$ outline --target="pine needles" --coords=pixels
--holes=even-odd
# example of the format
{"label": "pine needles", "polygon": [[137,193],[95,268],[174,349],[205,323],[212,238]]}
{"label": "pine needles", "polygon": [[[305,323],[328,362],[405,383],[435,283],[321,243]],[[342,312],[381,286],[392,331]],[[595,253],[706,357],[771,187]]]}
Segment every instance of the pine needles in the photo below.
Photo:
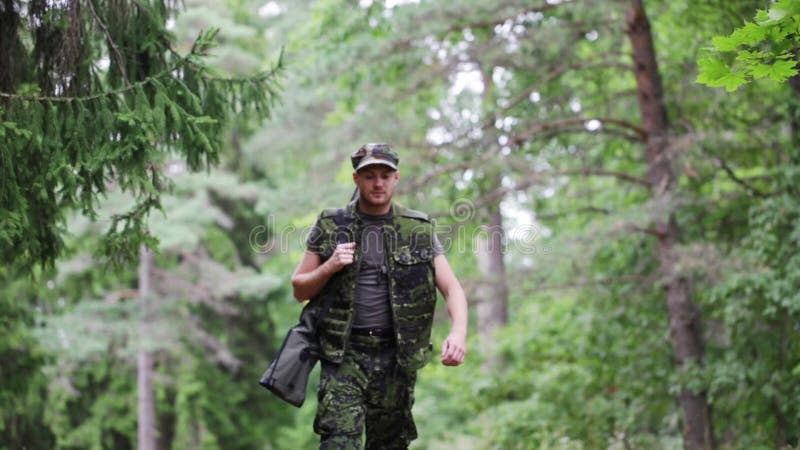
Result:
{"label": "pine needles", "polygon": [[215,76],[203,61],[214,43],[216,29],[202,32],[187,55],[181,55],[171,47],[172,37],[165,25],[171,6],[161,1],[71,0],[60,2],[33,0],[23,9],[22,2],[2,0],[0,20],[2,51],[0,55],[0,164],[0,253],[3,263],[27,268],[36,264],[51,264],[64,250],[64,213],[77,209],[95,219],[97,202],[111,188],[133,192],[138,204],[129,212],[113,217],[102,245],[104,255],[119,263],[135,256],[140,243],[154,244],[146,228],[146,216],[154,209],[160,209],[159,196],[169,185],[160,168],[169,155],[179,155],[191,170],[202,170],[218,163],[224,125],[232,113],[256,119],[268,118],[278,93],[277,75],[283,65],[281,56],[269,71],[246,78],[229,79]]}

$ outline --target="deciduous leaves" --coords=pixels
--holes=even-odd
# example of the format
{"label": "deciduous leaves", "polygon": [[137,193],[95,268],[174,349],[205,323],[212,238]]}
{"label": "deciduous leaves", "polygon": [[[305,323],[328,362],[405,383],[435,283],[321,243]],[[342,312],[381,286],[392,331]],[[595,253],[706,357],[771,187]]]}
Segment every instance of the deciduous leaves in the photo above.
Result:
{"label": "deciduous leaves", "polygon": [[740,86],[751,81],[764,78],[777,82],[782,82],[798,73],[796,57],[800,26],[800,0],[783,0],[773,4],[769,10],[761,10],[756,14],[754,22],[749,22],[734,31],[728,36],[718,36],[712,39],[713,46],[709,55],[699,60],[700,72],[696,82],[713,87],[723,87],[729,91],[734,91]]}

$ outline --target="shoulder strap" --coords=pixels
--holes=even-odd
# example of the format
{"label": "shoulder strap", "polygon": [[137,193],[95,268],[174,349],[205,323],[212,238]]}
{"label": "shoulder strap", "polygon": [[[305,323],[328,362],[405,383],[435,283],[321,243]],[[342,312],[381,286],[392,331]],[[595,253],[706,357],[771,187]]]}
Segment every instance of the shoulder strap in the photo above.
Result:
{"label": "shoulder strap", "polygon": [[[350,214],[345,214],[345,208],[339,208],[336,212],[332,219],[337,226],[337,232],[336,243],[338,244],[343,243],[348,241],[347,228],[353,220],[353,216]],[[317,315],[317,325],[321,323],[327,314],[333,301],[333,295],[329,295],[324,298]],[[318,335],[318,326],[315,329],[315,335]]]}
{"label": "shoulder strap", "polygon": [[337,226],[336,244],[339,244],[347,242],[347,229],[350,224],[353,220],[352,214],[346,214],[344,208],[338,208],[336,212],[332,219]]}
{"label": "shoulder strap", "polygon": [[396,207],[394,211],[396,215],[406,217],[417,219],[428,222],[432,222],[431,221],[430,217],[426,214],[420,211],[410,209],[400,205],[396,205]]}

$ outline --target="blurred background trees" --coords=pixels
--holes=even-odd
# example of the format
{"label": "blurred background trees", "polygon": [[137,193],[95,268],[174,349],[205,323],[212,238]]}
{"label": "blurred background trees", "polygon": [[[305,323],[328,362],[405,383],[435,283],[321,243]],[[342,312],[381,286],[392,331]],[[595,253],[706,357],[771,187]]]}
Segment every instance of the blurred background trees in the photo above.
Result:
{"label": "blurred background trees", "polygon": [[[35,75],[47,67],[35,56],[33,34],[7,33],[6,23],[30,31],[34,2],[2,2],[2,58],[3,213],[3,284],[0,307],[6,332],[0,340],[0,444],[13,448],[144,448],[137,427],[137,373],[150,381],[154,448],[313,448],[314,394],[300,411],[278,402],[255,382],[300,310],[288,291],[288,277],[302,254],[304,234],[321,208],[343,205],[352,191],[348,154],[366,141],[387,141],[401,153],[400,203],[432,213],[452,265],[467,288],[471,304],[470,354],[458,370],[432,363],[420,372],[415,409],[420,434],[415,449],[793,448],[800,444],[800,328],[798,93],[795,80],[797,11],[792,1],[457,1],[189,1],[179,5],[124,3],[128,8],[157,11],[151,58],[165,58],[155,68],[190,61],[201,81],[178,88],[188,72],[170,72],[161,104],[148,88],[143,103],[123,92],[106,103],[114,120],[100,123],[96,137],[80,128],[79,101],[43,100],[42,119],[35,120],[36,97],[84,97],[126,88],[124,77],[140,72],[118,69],[113,40],[125,62],[136,41],[110,26],[112,3],[67,2],[50,16],[56,30],[69,30],[71,5],[92,22],[81,35],[95,43],[80,50],[88,75],[67,74],[49,85]],[[191,132],[159,125],[159,107],[169,118],[169,102],[191,106],[190,97],[202,103],[171,123],[193,122],[211,145],[177,139]],[[283,59],[281,101],[272,108],[276,86],[269,73]],[[433,342],[438,346],[448,330],[442,307]],[[33,212],[40,203],[56,207],[41,220]],[[80,156],[118,152],[88,165]],[[213,46],[202,31],[218,27]],[[105,138],[117,126],[122,140]],[[89,192],[91,208],[76,200]],[[155,250],[138,255],[143,241]],[[73,185],[72,197],[55,191]]]}

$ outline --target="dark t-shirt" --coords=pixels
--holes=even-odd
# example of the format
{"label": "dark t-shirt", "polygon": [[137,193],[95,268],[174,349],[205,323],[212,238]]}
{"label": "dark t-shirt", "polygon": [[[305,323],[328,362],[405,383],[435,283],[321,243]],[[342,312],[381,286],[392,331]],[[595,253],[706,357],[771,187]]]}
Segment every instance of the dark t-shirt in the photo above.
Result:
{"label": "dark t-shirt", "polygon": [[373,216],[361,214],[364,224],[362,229],[361,244],[362,259],[357,282],[356,306],[354,312],[353,327],[387,328],[391,327],[392,322],[387,275],[388,271],[385,256],[382,226],[390,219],[390,214],[379,216]]}
{"label": "dark t-shirt", "polygon": [[[388,268],[385,257],[383,233],[383,226],[391,217],[391,213],[377,216],[360,213],[363,223],[360,247],[362,256],[361,260],[355,263],[361,264],[357,283],[356,302],[352,327],[358,328],[392,328],[392,321],[387,274]],[[307,243],[308,250],[318,253],[319,243],[315,241],[320,237],[315,224],[310,234]],[[433,239],[434,257],[444,253],[443,247],[434,232]]]}

